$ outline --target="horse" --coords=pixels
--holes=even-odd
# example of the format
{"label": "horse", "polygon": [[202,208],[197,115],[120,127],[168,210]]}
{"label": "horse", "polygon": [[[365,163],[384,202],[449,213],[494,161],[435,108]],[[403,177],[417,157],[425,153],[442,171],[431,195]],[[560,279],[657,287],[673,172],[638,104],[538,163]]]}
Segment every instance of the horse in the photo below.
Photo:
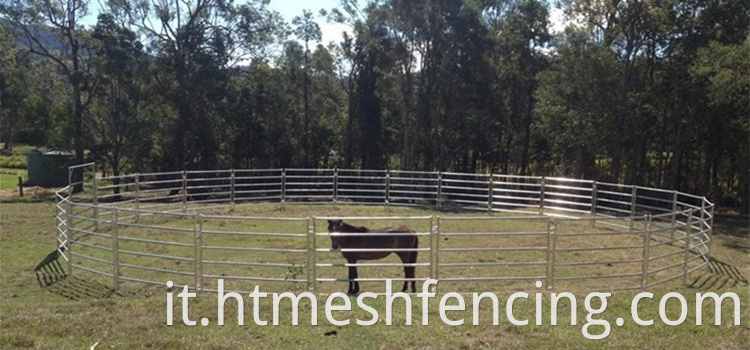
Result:
{"label": "horse", "polygon": [[[358,227],[347,224],[340,220],[328,220],[328,230],[331,234],[332,248],[335,252],[341,249],[357,249],[361,251],[342,251],[341,253],[349,264],[355,264],[360,260],[371,260],[382,259],[395,252],[405,265],[404,269],[405,279],[402,292],[406,292],[410,281],[411,283],[411,292],[416,293],[415,279],[415,264],[417,260],[417,251],[404,251],[400,249],[418,249],[418,237],[412,229],[405,226],[389,227],[371,230],[365,227]],[[349,288],[347,295],[357,295],[360,289],[358,279],[357,266],[349,266]],[[334,233],[362,233],[354,235],[338,235]],[[386,235],[382,233],[397,233],[401,235]],[[364,249],[377,249],[377,251],[368,251]],[[388,251],[390,249],[398,251]]]}

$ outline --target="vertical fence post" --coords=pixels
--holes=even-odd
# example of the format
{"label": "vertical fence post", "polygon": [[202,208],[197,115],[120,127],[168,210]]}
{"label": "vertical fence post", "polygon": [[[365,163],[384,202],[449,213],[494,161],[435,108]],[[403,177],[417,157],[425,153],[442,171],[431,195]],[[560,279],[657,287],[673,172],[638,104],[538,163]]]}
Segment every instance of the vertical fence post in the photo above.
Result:
{"label": "vertical fence post", "polygon": [[[434,223],[431,229],[431,237],[433,237],[433,243],[431,247],[431,254],[434,258],[432,278],[439,282],[440,280],[439,276],[440,258],[440,216],[434,216]],[[434,289],[430,292],[437,293],[439,283],[432,287]],[[432,252],[434,249],[434,255]]]}
{"label": "vertical fence post", "polygon": [[629,222],[629,231],[631,234],[634,230],[634,217],[636,214],[636,208],[637,200],[636,202],[637,194],[637,186],[633,184],[631,191],[631,206]]}
{"label": "vertical fence post", "polygon": [[557,219],[553,217],[548,219],[547,232],[547,254],[546,277],[546,289],[553,289],[555,280],[555,271],[556,249],[556,239]]}
{"label": "vertical fence post", "polygon": [[338,207],[337,206],[338,196],[338,168],[334,168],[333,181],[333,198],[334,208]]}
{"label": "vertical fence post", "polygon": [[231,169],[230,172],[230,208],[231,212],[234,212],[235,208],[235,181],[236,183],[235,174],[235,169]]}
{"label": "vertical fence post", "polygon": [[700,215],[699,232],[700,236],[698,238],[699,242],[702,243],[704,242],[703,239],[705,237],[706,223],[706,219],[705,214],[706,210],[705,205],[705,201],[701,199],[701,206],[700,211],[701,209]]}
{"label": "vertical fence post", "polygon": [[487,209],[490,214],[493,212],[493,196],[494,188],[493,190],[494,184],[494,174],[490,174],[489,176],[488,187],[488,207]]}
{"label": "vertical fence post", "polygon": [[671,221],[671,225],[672,229],[670,231],[670,241],[674,240],[674,236],[676,229],[677,216],[678,200],[678,191],[674,190],[673,193],[672,212]]}
{"label": "vertical fence post", "polygon": [[385,191],[384,195],[386,208],[389,208],[390,198],[390,171],[388,168],[385,173]]}
{"label": "vertical fence post", "polygon": [[119,211],[116,205],[112,210],[112,216],[111,220],[112,228],[111,227],[113,243],[112,241],[113,265],[113,276],[114,288],[115,290],[119,289],[120,264],[119,263],[119,246],[118,223],[118,217]]}
{"label": "vertical fence post", "polygon": [[437,225],[436,220],[434,215],[430,217],[430,224],[429,247],[430,247],[429,254],[429,275],[431,279],[435,279],[435,238],[437,231]]}
{"label": "vertical fence post", "polygon": [[684,250],[683,273],[683,285],[687,286],[687,276],[689,255],[690,247],[690,243],[692,236],[693,214],[692,210],[687,212],[689,216],[688,215],[687,225],[685,233]]}
{"label": "vertical fence post", "polygon": [[67,239],[67,243],[66,247],[68,252],[68,275],[72,275],[73,271],[73,258],[72,245],[74,238],[75,231],[74,233],[73,229],[74,229],[72,213],[73,206],[71,201],[73,188],[74,187],[70,186],[68,196],[66,200],[67,204],[66,213],[66,223],[65,227]]}
{"label": "vertical fence post", "polygon": [[285,206],[286,194],[286,169],[282,169],[281,172],[281,210],[284,210]]}
{"label": "vertical fence post", "polygon": [[134,217],[135,223],[139,223],[140,213],[140,209],[139,211],[140,203],[140,174],[136,174],[134,175],[135,179],[135,200],[134,204],[135,210]]}
{"label": "vertical fence post", "polygon": [[442,208],[442,172],[438,172],[437,175],[437,199],[436,197],[437,203],[437,209],[439,212]]}
{"label": "vertical fence post", "polygon": [[642,275],[641,288],[645,290],[648,286],[648,273],[650,257],[650,251],[651,229],[651,213],[646,215],[645,231],[643,243],[644,247],[643,249],[642,264]]}
{"label": "vertical fence post", "polygon": [[306,272],[307,286],[308,290],[316,290],[316,232],[315,217],[308,217],[307,224],[307,253]]}
{"label": "vertical fence post", "polygon": [[539,213],[540,215],[544,214],[544,207],[545,193],[546,181],[546,177],[542,177],[541,179],[540,186],[540,196],[539,209]]}
{"label": "vertical fence post", "polygon": [[98,220],[99,216],[98,197],[98,186],[96,170],[96,165],[92,166],[93,170],[93,177],[92,181],[93,191],[93,197],[92,199],[94,208],[93,209],[94,227],[95,231],[99,231],[99,224]]}
{"label": "vertical fence post", "polygon": [[181,197],[182,203],[182,211],[186,213],[187,203],[187,171],[183,169],[182,174],[182,190],[181,188],[182,194],[182,199]]}
{"label": "vertical fence post", "polygon": [[[597,215],[598,190],[598,186],[596,181],[592,182],[591,203],[591,216],[595,218]],[[595,220],[592,220],[592,224],[596,224]]]}
{"label": "vertical fence post", "polygon": [[202,281],[203,273],[202,268],[203,246],[203,238],[202,234],[203,228],[203,220],[201,214],[193,214],[194,224],[194,281],[196,293],[202,291]]}
{"label": "vertical fence post", "polygon": [[[710,263],[711,259],[711,249],[713,238],[714,216],[715,212],[714,210],[715,208],[715,204],[711,204],[711,208],[709,224],[709,228],[708,228],[706,236],[708,240],[707,245],[707,249],[706,260],[709,264]],[[704,200],[705,202],[705,197]]]}

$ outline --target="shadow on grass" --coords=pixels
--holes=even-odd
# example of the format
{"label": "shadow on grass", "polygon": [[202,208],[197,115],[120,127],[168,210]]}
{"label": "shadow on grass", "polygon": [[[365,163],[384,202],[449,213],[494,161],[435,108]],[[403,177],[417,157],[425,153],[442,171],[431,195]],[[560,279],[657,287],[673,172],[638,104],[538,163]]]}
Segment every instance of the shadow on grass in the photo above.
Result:
{"label": "shadow on grass", "polygon": [[710,273],[703,274],[697,277],[689,286],[693,288],[704,289],[716,289],[725,287],[744,286],[748,286],[748,280],[745,278],[737,267],[711,257],[708,267],[709,267]]}
{"label": "shadow on grass", "polygon": [[98,299],[103,299],[115,297],[124,297],[124,294],[102,283],[80,277],[68,276],[64,280],[60,280],[52,285],[46,287],[48,291],[71,300]]}
{"label": "shadow on grass", "polygon": [[73,300],[96,299],[103,299],[117,297],[133,296],[137,293],[122,292],[102,283],[90,279],[70,276],[65,270],[60,262],[61,249],[64,251],[64,247],[49,254],[34,269],[35,274],[40,287],[60,296]]}
{"label": "shadow on grass", "polygon": [[717,214],[714,221],[713,232],[719,235],[725,235],[743,238],[750,238],[750,218],[734,215],[723,215]]}
{"label": "shadow on grass", "polygon": [[49,253],[34,269],[35,274],[40,287],[47,287],[67,278],[67,274],[59,261],[60,253],[66,249],[62,247]]}

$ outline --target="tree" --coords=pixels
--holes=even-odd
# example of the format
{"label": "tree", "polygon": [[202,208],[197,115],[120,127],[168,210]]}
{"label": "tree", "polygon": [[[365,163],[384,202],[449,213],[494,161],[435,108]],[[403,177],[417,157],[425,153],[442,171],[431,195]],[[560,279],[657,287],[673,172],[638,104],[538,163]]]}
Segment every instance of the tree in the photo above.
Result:
{"label": "tree", "polygon": [[[719,204],[739,204],[740,212],[744,214],[750,213],[750,117],[750,66],[747,59],[750,55],[750,36],[740,44],[724,44],[714,41],[699,50],[698,58],[690,68],[691,74],[708,85],[708,98],[713,109],[717,110],[717,118],[713,119],[709,127],[714,138],[710,173],[711,191]],[[737,147],[727,147],[734,144]]]}
{"label": "tree", "polygon": [[610,107],[617,102],[616,90],[611,89],[619,77],[617,61],[608,48],[594,42],[584,33],[569,28],[563,41],[557,44],[557,53],[551,60],[550,68],[539,74],[539,86],[536,92],[537,103],[534,111],[537,117],[533,127],[549,149],[535,149],[537,155],[549,154],[551,159],[537,159],[541,164],[551,161],[550,166],[542,166],[546,173],[554,173],[562,175],[590,179],[597,179],[601,177],[596,168],[596,159],[610,149],[612,139],[619,136],[613,122],[616,118],[616,111]]}
{"label": "tree", "polygon": [[130,24],[136,26],[151,44],[151,50],[156,56],[156,80],[173,110],[174,117],[169,128],[163,156],[166,169],[213,169],[218,165],[220,152],[216,151],[225,147],[223,134],[227,129],[219,112],[227,92],[231,66],[254,56],[262,55],[264,47],[275,39],[274,32],[278,25],[278,15],[267,10],[265,1],[260,0],[236,6],[231,2],[220,0],[170,0],[136,1],[119,0],[110,2],[111,12],[124,14]]}
{"label": "tree", "polygon": [[[143,52],[143,47],[135,33],[117,24],[111,14],[101,14],[91,36],[99,42],[94,52],[97,73],[101,78],[101,91],[98,95],[97,101],[90,125],[93,135],[92,155],[98,160],[103,160],[110,168],[114,176],[119,176],[124,169],[133,168],[141,159],[146,158],[153,146],[154,124],[148,116],[146,104],[157,103],[148,97],[148,83],[147,79],[149,63]],[[115,192],[120,193],[117,186]]]}
{"label": "tree", "polygon": [[310,116],[309,96],[310,82],[309,72],[310,68],[310,60],[311,52],[309,48],[309,42],[313,41],[317,42],[321,40],[322,33],[318,24],[313,19],[312,12],[308,10],[304,10],[302,16],[298,16],[293,19],[292,23],[295,27],[294,32],[298,39],[303,40],[305,45],[304,74],[304,80],[303,84],[304,94],[304,123],[305,127],[303,139],[303,148],[301,149],[304,154],[302,157],[305,167],[311,166],[310,157],[307,153],[310,149],[311,145],[310,140],[311,125]]}
{"label": "tree", "polygon": [[8,32],[4,26],[0,26],[0,62],[0,127],[2,130],[0,138],[4,143],[3,150],[12,151],[16,133],[22,111],[24,108],[24,101],[29,94],[29,70],[31,66],[27,52],[19,47],[14,39]]}
{"label": "tree", "polygon": [[310,150],[313,164],[320,167],[339,167],[342,159],[342,137],[346,115],[346,96],[336,73],[335,60],[329,49],[319,44],[311,56],[312,92],[312,110],[315,122],[312,129],[313,131]]}
{"label": "tree", "polygon": [[[8,0],[0,3],[0,15],[9,22],[14,31],[18,31],[26,48],[32,53],[52,62],[66,78],[71,88],[70,126],[73,146],[75,153],[75,161],[80,164],[84,162],[84,151],[86,147],[87,137],[84,125],[85,112],[93,98],[97,81],[92,77],[91,64],[90,39],[79,23],[87,14],[88,0],[32,0],[17,2]],[[75,172],[73,182],[80,182],[82,174]],[[82,185],[78,184],[75,189],[82,190]]]}
{"label": "tree", "polygon": [[501,17],[492,21],[496,33],[496,51],[493,55],[502,88],[499,92],[504,96],[504,108],[508,111],[503,135],[505,141],[501,170],[505,173],[512,173],[509,163],[516,164],[518,174],[529,174],[531,138],[531,129],[534,122],[533,112],[536,101],[533,94],[537,89],[537,75],[547,68],[547,58],[542,50],[549,42],[551,38],[548,32],[548,11],[544,4],[535,0],[522,0],[509,3],[507,9],[501,13]]}

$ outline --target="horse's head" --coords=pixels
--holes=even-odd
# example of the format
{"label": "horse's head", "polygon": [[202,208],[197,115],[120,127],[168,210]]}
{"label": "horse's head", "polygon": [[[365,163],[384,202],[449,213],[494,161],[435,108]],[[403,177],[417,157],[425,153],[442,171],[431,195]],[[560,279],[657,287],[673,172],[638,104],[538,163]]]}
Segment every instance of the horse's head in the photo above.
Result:
{"label": "horse's head", "polygon": [[331,235],[330,235],[332,242],[332,250],[339,250],[341,247],[341,239],[344,238],[334,233],[342,232],[343,225],[344,225],[342,220],[328,220],[328,230]]}

